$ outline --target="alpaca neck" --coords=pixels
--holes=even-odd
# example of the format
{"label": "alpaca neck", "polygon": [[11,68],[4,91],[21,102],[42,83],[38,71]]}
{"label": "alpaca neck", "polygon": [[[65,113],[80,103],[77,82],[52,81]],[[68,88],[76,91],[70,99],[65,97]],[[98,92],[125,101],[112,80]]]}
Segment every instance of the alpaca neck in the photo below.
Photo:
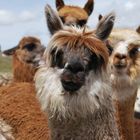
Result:
{"label": "alpaca neck", "polygon": [[[124,139],[125,140],[132,140],[136,139],[134,137],[134,106],[136,98],[137,90],[138,89],[134,89],[133,92],[133,94],[131,93],[130,96],[125,99],[115,99],[114,101],[117,112],[116,111],[116,116],[118,124],[119,130],[120,135],[122,135]],[[124,93],[125,92],[121,92],[121,94],[129,94],[128,92],[130,92],[127,88],[127,92]],[[115,94],[117,94],[116,92]]]}
{"label": "alpaca neck", "polygon": [[25,64],[25,63],[19,61],[17,57],[18,56],[13,56],[13,81],[16,82],[33,82],[33,80],[35,72],[35,68],[33,66]]}
{"label": "alpaca neck", "polygon": [[[79,140],[92,140],[96,139],[103,140],[107,139],[110,140],[119,140],[119,137],[116,123],[115,122],[114,111],[111,107],[110,109],[102,105],[101,105],[99,109],[96,109],[94,113],[88,114],[87,115],[84,119],[83,116],[77,116],[77,115],[69,117],[60,117],[58,118],[57,114],[52,117],[51,114],[49,120],[51,135],[51,139],[54,140],[62,139],[65,140],[70,140],[74,139]],[[112,106],[111,102],[110,101],[110,106]],[[49,112],[48,114],[50,114]]]}

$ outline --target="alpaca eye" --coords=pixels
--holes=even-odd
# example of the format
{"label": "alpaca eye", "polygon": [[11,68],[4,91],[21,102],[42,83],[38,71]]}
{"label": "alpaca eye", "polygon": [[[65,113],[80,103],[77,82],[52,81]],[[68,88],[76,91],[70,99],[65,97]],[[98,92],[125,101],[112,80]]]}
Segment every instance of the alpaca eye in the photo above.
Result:
{"label": "alpaca eye", "polygon": [[85,25],[87,21],[85,20],[79,20],[77,24],[82,27],[83,26]]}
{"label": "alpaca eye", "polygon": [[100,56],[95,55],[97,54],[93,54],[90,59],[89,68],[90,69],[94,70],[96,73],[96,71],[101,69],[101,67],[104,62],[103,58]]}
{"label": "alpaca eye", "polygon": [[61,50],[57,51],[54,49],[51,54],[52,54],[52,67],[55,67],[56,66],[60,68],[63,68],[64,64],[63,66],[63,51]]}
{"label": "alpaca eye", "polygon": [[25,49],[29,51],[33,51],[36,47],[37,46],[33,43],[29,43],[31,44],[28,44],[24,46],[23,45],[23,49]]}
{"label": "alpaca eye", "polygon": [[133,48],[129,53],[131,58],[132,57],[133,57],[138,53],[139,49],[140,48]]}

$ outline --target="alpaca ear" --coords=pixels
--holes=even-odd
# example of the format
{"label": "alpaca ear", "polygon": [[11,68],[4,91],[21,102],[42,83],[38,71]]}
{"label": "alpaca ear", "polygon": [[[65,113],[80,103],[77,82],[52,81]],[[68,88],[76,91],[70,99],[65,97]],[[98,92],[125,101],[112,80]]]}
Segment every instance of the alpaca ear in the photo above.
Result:
{"label": "alpaca ear", "polygon": [[51,34],[53,34],[58,31],[58,30],[63,29],[63,24],[57,13],[48,5],[46,5],[45,10],[47,25],[49,30]]}
{"label": "alpaca ear", "polygon": [[56,0],[56,7],[58,11],[63,7],[65,6],[64,1],[62,0]]}
{"label": "alpaca ear", "polygon": [[3,50],[2,54],[8,56],[13,55],[18,48],[18,46],[16,46],[12,48],[4,51]]}
{"label": "alpaca ear", "polygon": [[136,30],[137,33],[140,34],[140,25]]}
{"label": "alpaca ear", "polygon": [[115,13],[112,13],[108,14],[108,15],[101,18],[97,26],[96,32],[96,36],[100,39],[102,40],[106,40],[109,36],[113,28],[115,19]]}
{"label": "alpaca ear", "polygon": [[90,16],[94,8],[94,0],[87,0],[89,1],[85,4],[84,9],[88,14]]}

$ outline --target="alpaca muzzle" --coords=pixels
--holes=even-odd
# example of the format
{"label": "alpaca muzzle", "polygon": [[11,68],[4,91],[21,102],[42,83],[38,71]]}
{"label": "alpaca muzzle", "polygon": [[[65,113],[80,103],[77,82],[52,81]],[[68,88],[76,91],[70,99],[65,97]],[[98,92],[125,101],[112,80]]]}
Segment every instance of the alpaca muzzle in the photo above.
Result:
{"label": "alpaca muzzle", "polygon": [[66,91],[73,92],[78,90],[83,86],[85,81],[85,77],[86,75],[82,66],[83,65],[78,65],[77,63],[76,67],[72,67],[74,66],[68,64],[64,69],[64,70],[61,76],[61,82],[63,87]]}

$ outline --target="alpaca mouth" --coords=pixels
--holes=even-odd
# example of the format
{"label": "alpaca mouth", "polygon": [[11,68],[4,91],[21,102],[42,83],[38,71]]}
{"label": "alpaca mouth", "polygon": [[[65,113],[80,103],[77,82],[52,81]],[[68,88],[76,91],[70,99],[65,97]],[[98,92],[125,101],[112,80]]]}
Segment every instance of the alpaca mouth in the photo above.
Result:
{"label": "alpaca mouth", "polygon": [[69,81],[65,81],[63,80],[61,81],[62,83],[63,88],[67,91],[72,92],[76,91],[80,89],[82,85],[81,83],[76,83]]}
{"label": "alpaca mouth", "polygon": [[124,69],[128,66],[125,64],[115,64],[115,66],[114,64],[115,68],[120,69]]}

